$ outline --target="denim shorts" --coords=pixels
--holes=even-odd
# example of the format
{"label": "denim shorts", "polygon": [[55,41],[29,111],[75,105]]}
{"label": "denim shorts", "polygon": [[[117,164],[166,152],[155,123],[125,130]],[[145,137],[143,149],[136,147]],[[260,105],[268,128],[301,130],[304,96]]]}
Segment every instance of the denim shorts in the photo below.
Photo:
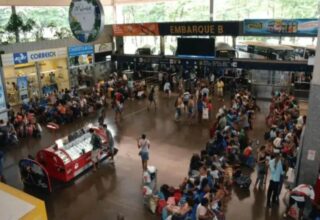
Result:
{"label": "denim shorts", "polygon": [[140,152],[141,159],[144,161],[149,160],[149,153],[147,152]]}

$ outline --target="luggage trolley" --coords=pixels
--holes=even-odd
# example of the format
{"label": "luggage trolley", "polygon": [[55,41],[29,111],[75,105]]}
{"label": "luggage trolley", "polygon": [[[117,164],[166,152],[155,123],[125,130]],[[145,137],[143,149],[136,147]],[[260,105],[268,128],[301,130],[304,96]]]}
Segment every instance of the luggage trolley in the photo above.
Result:
{"label": "luggage trolley", "polygon": [[157,170],[155,166],[148,166],[147,171],[144,171],[143,174],[143,182],[142,186],[143,190],[143,201],[144,205],[152,209],[151,210],[153,213],[154,211],[151,207],[151,202],[155,200],[153,200],[154,195],[157,191]]}

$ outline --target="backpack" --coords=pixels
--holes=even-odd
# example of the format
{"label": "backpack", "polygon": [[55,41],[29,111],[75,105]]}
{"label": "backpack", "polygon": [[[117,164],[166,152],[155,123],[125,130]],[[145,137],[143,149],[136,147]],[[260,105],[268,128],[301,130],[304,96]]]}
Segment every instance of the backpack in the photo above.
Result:
{"label": "backpack", "polygon": [[237,178],[236,178],[235,182],[240,188],[245,189],[249,189],[250,186],[252,181],[250,177],[250,176],[245,175],[241,175]]}

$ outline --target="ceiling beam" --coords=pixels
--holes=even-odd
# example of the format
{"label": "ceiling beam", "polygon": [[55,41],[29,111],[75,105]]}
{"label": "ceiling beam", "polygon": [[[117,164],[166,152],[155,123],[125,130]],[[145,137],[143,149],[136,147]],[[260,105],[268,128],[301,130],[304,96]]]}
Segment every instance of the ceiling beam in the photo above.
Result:
{"label": "ceiling beam", "polygon": [[[72,0],[0,0],[0,6],[69,6],[71,1]],[[169,1],[175,1],[173,0],[114,0],[115,4],[125,4],[144,3],[151,3]],[[102,4],[106,6],[111,5],[113,4],[113,0],[100,0]]]}

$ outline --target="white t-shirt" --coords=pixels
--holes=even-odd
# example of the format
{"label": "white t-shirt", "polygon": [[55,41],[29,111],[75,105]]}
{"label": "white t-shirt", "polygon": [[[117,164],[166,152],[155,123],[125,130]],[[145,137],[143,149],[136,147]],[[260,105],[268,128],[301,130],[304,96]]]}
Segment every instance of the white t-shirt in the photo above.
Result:
{"label": "white t-shirt", "polygon": [[170,90],[170,83],[168,82],[167,81],[164,85],[164,91],[169,90]]}
{"label": "white t-shirt", "polygon": [[282,139],[279,137],[275,138],[275,140],[273,142],[274,146],[277,148],[281,148],[282,146],[281,145]]}
{"label": "white t-shirt", "polygon": [[196,215],[196,220],[199,220],[199,216],[201,216],[206,215],[207,211],[207,208],[203,206],[200,204],[197,206]]}
{"label": "white t-shirt", "polygon": [[309,197],[312,200],[314,200],[315,196],[315,193],[311,185],[301,184],[292,190],[292,194],[291,197],[298,202],[305,202],[305,197]]}
{"label": "white t-shirt", "polygon": [[138,143],[140,147],[140,151],[143,152],[149,152],[150,141],[147,139],[141,139],[143,138],[139,139],[139,143]]}

